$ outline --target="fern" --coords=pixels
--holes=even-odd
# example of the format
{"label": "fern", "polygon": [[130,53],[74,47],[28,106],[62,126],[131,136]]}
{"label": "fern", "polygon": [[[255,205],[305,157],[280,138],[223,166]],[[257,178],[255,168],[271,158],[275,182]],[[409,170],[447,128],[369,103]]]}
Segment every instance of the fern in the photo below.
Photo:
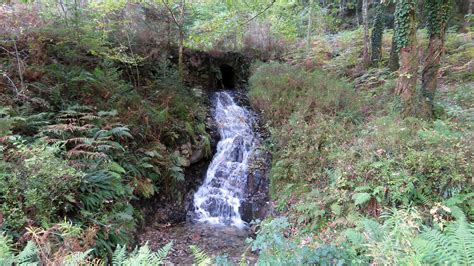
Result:
{"label": "fern", "polygon": [[115,265],[122,265],[122,263],[126,260],[127,256],[126,251],[126,246],[124,246],[118,245],[116,249],[113,254],[112,259],[112,264]]}
{"label": "fern", "polygon": [[108,199],[114,199],[120,197],[121,194],[123,194],[123,188],[120,182],[120,175],[116,173],[109,171],[102,170],[91,173],[85,176],[84,180],[81,186],[81,200],[85,208],[89,210],[94,210],[98,208]]}
{"label": "fern", "polygon": [[468,222],[464,219],[460,219],[455,222],[449,224],[443,232],[435,229],[428,229],[419,237],[415,243],[418,252],[423,254],[423,258],[426,263],[435,264],[451,264],[470,265],[474,260],[474,224]]}
{"label": "fern", "polygon": [[15,261],[17,265],[24,265],[22,266],[31,265],[37,265],[38,258],[37,257],[37,250],[38,252],[36,245],[31,241],[29,241],[23,250],[16,256]]}
{"label": "fern", "polygon": [[194,263],[198,265],[199,266],[203,266],[212,264],[212,261],[210,257],[202,250],[197,246],[193,245],[190,246],[190,247],[192,254],[194,258]]}
{"label": "fern", "polygon": [[118,245],[112,257],[112,265],[120,266],[121,265],[156,265],[163,264],[168,254],[172,247],[172,242],[171,242],[164,246],[154,253],[149,248],[147,243],[143,246],[137,248],[128,255],[126,253],[126,247]]}
{"label": "fern", "polygon": [[89,255],[92,251],[92,249],[91,249],[84,252],[76,252],[68,255],[64,257],[63,262],[62,260],[62,265],[68,266],[83,265],[87,265],[86,263],[87,259],[88,261]]}
{"label": "fern", "polygon": [[13,263],[13,255],[12,248],[13,242],[11,238],[7,236],[2,232],[0,235],[0,265],[8,265]]}

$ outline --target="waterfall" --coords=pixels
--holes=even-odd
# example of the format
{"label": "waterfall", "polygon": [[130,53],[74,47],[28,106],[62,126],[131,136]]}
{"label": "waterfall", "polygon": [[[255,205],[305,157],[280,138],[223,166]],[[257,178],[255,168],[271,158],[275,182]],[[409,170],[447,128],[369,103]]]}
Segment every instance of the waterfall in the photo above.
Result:
{"label": "waterfall", "polygon": [[240,218],[239,209],[244,193],[248,175],[248,169],[249,159],[255,150],[258,143],[258,139],[253,132],[254,117],[251,112],[244,107],[238,105],[230,93],[225,91],[216,93],[214,101],[215,110],[213,116],[217,124],[220,137],[221,138],[217,145],[217,150],[210,164],[203,184],[194,195],[194,203],[196,218],[198,222],[205,222],[213,224],[228,224],[240,227],[245,227],[245,222]]}

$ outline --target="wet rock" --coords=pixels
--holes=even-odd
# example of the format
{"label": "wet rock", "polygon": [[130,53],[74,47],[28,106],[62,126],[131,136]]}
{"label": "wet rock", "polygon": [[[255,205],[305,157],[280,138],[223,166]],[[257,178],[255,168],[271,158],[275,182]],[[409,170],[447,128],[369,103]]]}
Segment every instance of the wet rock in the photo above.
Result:
{"label": "wet rock", "polygon": [[241,203],[239,210],[240,215],[242,220],[248,223],[254,220],[259,219],[264,219],[266,216],[268,211],[269,205],[267,201],[267,196],[262,194],[257,197],[255,196],[252,198],[247,199]]}
{"label": "wet rock", "polygon": [[189,159],[190,160],[190,164],[194,164],[200,161],[204,158],[205,152],[205,145],[204,141],[201,141],[201,143],[195,147],[194,148],[192,151],[192,153]]}
{"label": "wet rock", "polygon": [[242,137],[236,137],[233,142],[234,149],[232,149],[229,156],[229,160],[233,162],[242,162],[243,158],[243,144],[244,142]]}
{"label": "wet rock", "polygon": [[232,212],[232,207],[228,204],[224,200],[215,198],[208,198],[204,204],[206,206],[206,210],[209,211],[210,215],[216,217],[216,216],[220,216],[224,217],[229,216]]}

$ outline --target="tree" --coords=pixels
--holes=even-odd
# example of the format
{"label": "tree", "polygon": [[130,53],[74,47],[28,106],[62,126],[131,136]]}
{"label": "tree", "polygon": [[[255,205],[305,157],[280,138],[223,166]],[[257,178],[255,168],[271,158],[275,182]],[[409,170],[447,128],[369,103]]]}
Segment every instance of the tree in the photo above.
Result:
{"label": "tree", "polygon": [[422,74],[422,97],[423,95],[422,104],[424,116],[431,117],[433,114],[433,102],[438,83],[438,75],[440,67],[440,61],[444,51],[444,47],[446,27],[448,19],[448,15],[450,8],[450,0],[426,0],[425,4],[427,12],[427,22],[429,38],[428,52],[424,63]]}
{"label": "tree", "polygon": [[180,81],[182,82],[184,78],[184,40],[185,34],[184,30],[185,16],[185,0],[180,0],[179,3],[178,12],[179,10],[179,16],[176,16],[176,15],[167,0],[162,0],[163,5],[164,5],[170,14],[171,17],[174,23],[177,27],[179,32],[178,43],[178,70]]}
{"label": "tree", "polygon": [[399,68],[399,52],[397,48],[397,45],[395,36],[397,35],[397,30],[395,26],[394,28],[394,32],[392,38],[392,42],[391,46],[390,55],[388,66],[391,71],[397,71]]}
{"label": "tree", "polygon": [[385,7],[383,3],[379,2],[376,8],[376,15],[375,15],[373,27],[371,39],[371,61],[372,65],[375,65],[379,63],[382,57],[382,41],[385,23],[384,22],[384,17]]}
{"label": "tree", "polygon": [[307,36],[307,50],[308,56],[310,55],[311,47],[311,42],[312,24],[312,16],[313,0],[309,0],[309,10],[308,19]]}
{"label": "tree", "polygon": [[369,35],[368,30],[369,32],[368,19],[368,0],[362,0],[362,15],[363,19],[364,35],[364,41],[363,56],[364,66],[366,67],[368,66],[370,62],[369,55]]}
{"label": "tree", "polygon": [[398,0],[395,13],[396,35],[394,36],[397,46],[400,52],[400,71],[396,84],[395,92],[400,96],[403,103],[403,116],[416,116],[419,112],[419,99],[416,92],[417,73],[418,65],[418,55],[416,47],[416,33],[417,29],[416,12],[416,0]]}

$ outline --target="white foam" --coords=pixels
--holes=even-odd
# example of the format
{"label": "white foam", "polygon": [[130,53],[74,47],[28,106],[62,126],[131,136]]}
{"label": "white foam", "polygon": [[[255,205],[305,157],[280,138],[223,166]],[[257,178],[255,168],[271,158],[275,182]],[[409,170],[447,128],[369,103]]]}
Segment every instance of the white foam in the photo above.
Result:
{"label": "white foam", "polygon": [[241,219],[239,211],[240,204],[243,197],[248,175],[248,168],[249,158],[255,150],[257,144],[253,129],[254,118],[248,110],[236,104],[232,96],[227,92],[218,92],[216,95],[214,118],[218,125],[221,139],[217,145],[217,150],[210,164],[203,184],[194,195],[194,205],[197,218],[197,221],[213,224],[229,224],[241,228],[247,224]]}

